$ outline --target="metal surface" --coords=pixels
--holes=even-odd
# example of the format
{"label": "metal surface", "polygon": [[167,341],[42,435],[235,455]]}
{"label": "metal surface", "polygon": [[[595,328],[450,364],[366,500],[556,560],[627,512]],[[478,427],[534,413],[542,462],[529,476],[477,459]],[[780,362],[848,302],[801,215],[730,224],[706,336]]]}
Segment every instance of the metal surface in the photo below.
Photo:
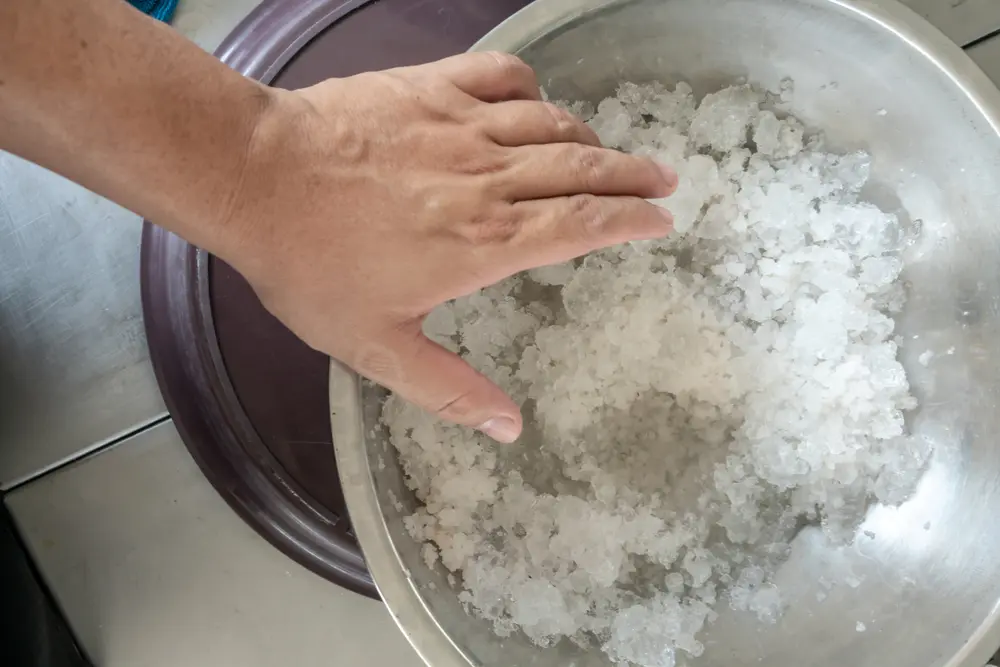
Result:
{"label": "metal surface", "polygon": [[903,0],[903,2],[938,28],[947,36],[962,47],[1000,30],[1000,3],[995,0]]}
{"label": "metal surface", "polygon": [[[153,364],[169,409],[186,444],[207,477],[231,506],[269,541],[302,564],[331,581],[372,597],[378,597],[348,523],[332,451],[327,396],[328,359],[301,342],[263,309],[249,285],[229,267],[161,229],[148,225],[144,234],[142,272],[144,311]],[[447,0],[384,0],[368,5],[365,0],[312,0],[308,2],[268,2],[261,5],[221,45],[217,54],[240,72],[288,88],[312,85],[328,77],[351,75],[361,71],[425,62],[466,50],[480,37],[523,5],[525,0],[481,0],[456,4]]]}
{"label": "metal surface", "polygon": [[[900,508],[874,507],[859,530],[871,532],[848,547],[832,549],[811,530],[802,531],[775,579],[788,606],[779,623],[770,626],[719,605],[720,617],[702,636],[707,652],[690,664],[711,667],[824,665],[935,667],[981,667],[1000,644],[1000,566],[996,512],[1000,496],[1000,271],[1000,233],[995,225],[1000,193],[1000,93],[978,68],[943,35],[898,3],[866,0],[538,0],[476,45],[520,53],[536,70],[554,98],[599,100],[621,80],[685,79],[703,91],[742,77],[775,90],[786,76],[795,82],[790,109],[809,126],[824,129],[834,148],[866,147],[874,157],[872,198],[885,205],[900,205],[923,224],[923,238],[912,254],[904,276],[911,286],[908,307],[898,321],[902,359],[921,404],[911,429],[936,443],[935,458],[913,497]],[[585,667],[608,664],[598,652],[582,652],[565,642],[553,649],[539,649],[519,634],[500,641],[487,625],[466,615],[440,569],[429,570],[401,522],[416,507],[393,453],[383,440],[365,438],[378,415],[380,394],[362,386],[354,374],[334,363],[331,372],[331,414],[339,468],[354,527],[384,601],[419,653],[432,667],[573,665]],[[924,368],[916,359],[924,350],[954,347],[955,353]],[[861,586],[840,585],[820,603],[820,577],[842,583],[855,576]]]}
{"label": "metal surface", "polygon": [[[140,223],[139,217],[49,172],[0,151],[0,489],[7,488],[164,416],[164,408],[148,360],[141,318],[138,283]],[[175,21],[176,28],[203,47],[211,49],[259,0],[183,0]]]}
{"label": "metal surface", "polygon": [[50,173],[7,154],[0,154],[0,409],[0,488],[4,488],[162,414],[163,408],[148,362],[138,301],[138,268],[139,220],[135,215]]}
{"label": "metal surface", "polygon": [[327,583],[271,547],[234,514],[205,479],[169,422],[10,493],[6,499],[26,545],[94,667],[418,667],[421,663],[392,622],[383,605]]}

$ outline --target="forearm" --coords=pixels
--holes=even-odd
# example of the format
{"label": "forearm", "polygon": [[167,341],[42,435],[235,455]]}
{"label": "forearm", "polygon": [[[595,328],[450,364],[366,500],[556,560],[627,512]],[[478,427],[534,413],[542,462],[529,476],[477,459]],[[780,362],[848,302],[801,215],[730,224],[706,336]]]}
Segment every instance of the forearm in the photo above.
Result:
{"label": "forearm", "polygon": [[266,88],[235,73],[168,28],[144,16],[120,0],[3,0],[0,4],[0,147],[59,173],[179,233],[191,241],[211,248],[222,245],[232,196],[236,192],[256,123],[271,98]]}

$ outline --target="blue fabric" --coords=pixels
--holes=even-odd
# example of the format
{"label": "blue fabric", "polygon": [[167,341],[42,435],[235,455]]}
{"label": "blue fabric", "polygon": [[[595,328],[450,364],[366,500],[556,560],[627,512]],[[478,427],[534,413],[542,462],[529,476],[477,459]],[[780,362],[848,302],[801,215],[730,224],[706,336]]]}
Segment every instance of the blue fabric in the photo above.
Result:
{"label": "blue fabric", "polygon": [[169,23],[173,16],[179,0],[129,0],[130,3],[140,11],[158,20]]}

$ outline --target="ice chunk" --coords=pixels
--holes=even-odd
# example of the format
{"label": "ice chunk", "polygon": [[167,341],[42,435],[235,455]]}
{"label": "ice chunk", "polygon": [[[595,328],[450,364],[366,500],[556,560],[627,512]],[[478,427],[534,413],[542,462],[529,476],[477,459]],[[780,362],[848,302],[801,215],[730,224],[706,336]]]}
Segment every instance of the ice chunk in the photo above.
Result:
{"label": "ice chunk", "polygon": [[[833,544],[850,541],[871,502],[900,503],[913,490],[931,456],[930,444],[906,433],[905,412],[916,407],[898,351],[892,316],[904,304],[902,249],[909,242],[895,217],[862,200],[872,157],[862,152],[840,155],[825,151],[821,133],[806,136],[801,122],[764,107],[764,94],[748,85],[730,87],[696,100],[689,86],[621,84],[617,96],[599,103],[589,123],[607,145],[672,164],[681,178],[676,195],[656,202],[674,212],[673,236],[597,251],[576,262],[536,269],[435,309],[423,323],[426,334],[460,355],[523,404],[529,421],[523,443],[499,446],[473,430],[443,423],[392,396],[381,413],[418,508],[403,521],[428,567],[444,566],[465,607],[505,636],[518,631],[542,647],[566,638],[630,667],[672,667],[705,649],[697,638],[720,604],[768,623],[780,617],[785,602],[772,577],[802,523],[814,524]],[[864,580],[850,573],[841,582],[820,578],[819,602],[836,586],[861,587]],[[781,90],[784,102],[793,100],[790,84]],[[390,494],[392,505],[402,514],[405,505]],[[926,366],[933,353],[927,350],[917,361]]]}

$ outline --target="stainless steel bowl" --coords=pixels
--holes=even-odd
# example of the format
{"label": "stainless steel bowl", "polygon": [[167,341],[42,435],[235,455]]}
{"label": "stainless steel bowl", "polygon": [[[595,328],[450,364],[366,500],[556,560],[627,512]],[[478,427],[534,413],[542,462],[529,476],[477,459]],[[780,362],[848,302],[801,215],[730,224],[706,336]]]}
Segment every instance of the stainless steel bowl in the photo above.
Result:
{"label": "stainless steel bowl", "polygon": [[[924,235],[905,273],[912,297],[898,327],[904,339],[902,357],[922,406],[912,422],[912,430],[936,441],[937,453],[915,496],[900,508],[873,508],[852,546],[833,550],[807,531],[799,536],[777,579],[790,608],[776,625],[763,625],[747,614],[725,611],[703,636],[708,650],[693,664],[714,667],[747,665],[835,667],[981,667],[1000,644],[1000,445],[1000,228],[1000,93],[959,48],[901,4],[870,0],[538,0],[492,32],[474,48],[516,52],[535,67],[548,91],[557,98],[597,100],[611,93],[619,81],[686,80],[703,92],[743,78],[774,90],[788,77],[794,82],[792,112],[808,125],[825,130],[835,148],[866,148],[875,158],[871,196],[887,207],[903,206],[912,218],[923,220]],[[381,395],[338,364],[331,371],[331,407],[338,460],[348,507],[374,579],[400,628],[431,667],[606,665],[605,657],[563,644],[543,651],[518,635],[501,641],[487,625],[466,615],[441,571],[428,569],[401,522],[416,507],[390,447],[370,430],[377,421]],[[936,356],[926,367],[917,361],[923,350],[953,347],[954,354]],[[821,579],[841,582],[820,602]]]}

